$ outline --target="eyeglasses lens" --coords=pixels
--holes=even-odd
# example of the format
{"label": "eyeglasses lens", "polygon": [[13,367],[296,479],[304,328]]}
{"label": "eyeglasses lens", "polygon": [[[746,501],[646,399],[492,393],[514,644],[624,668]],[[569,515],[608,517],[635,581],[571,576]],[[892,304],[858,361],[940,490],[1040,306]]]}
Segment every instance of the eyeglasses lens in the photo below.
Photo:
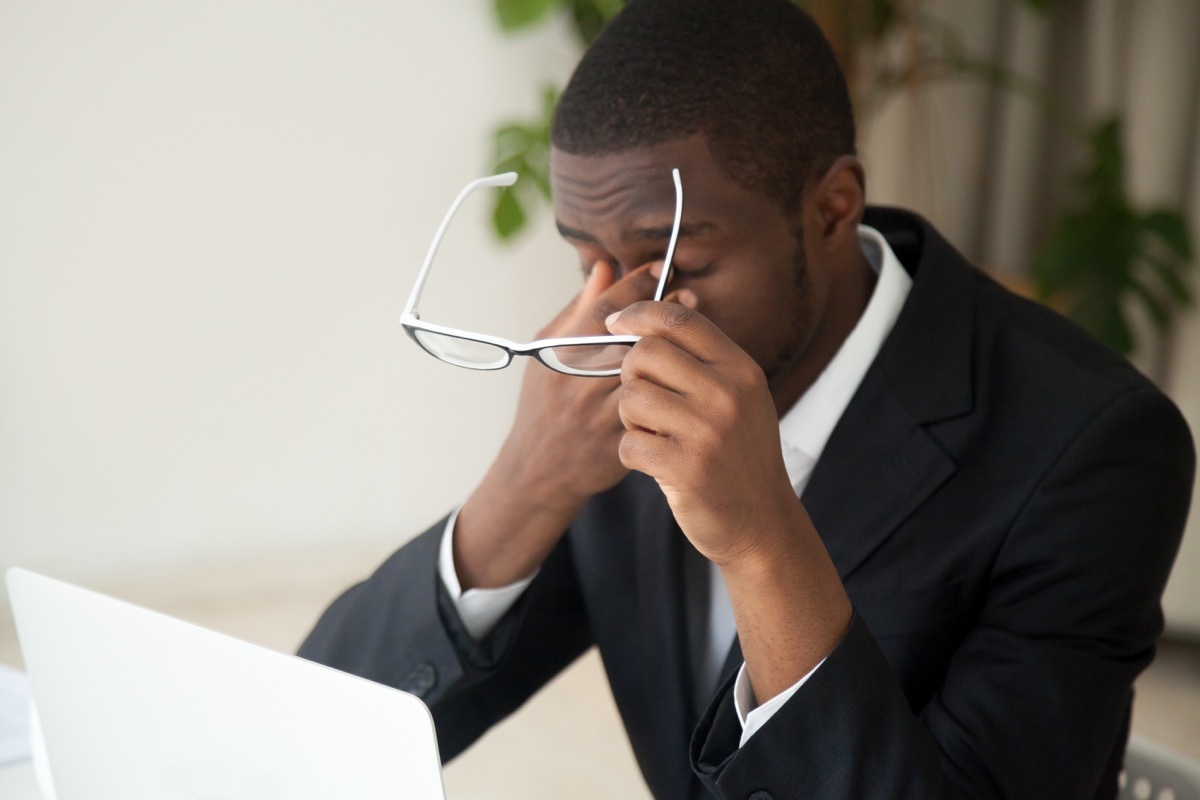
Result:
{"label": "eyeglasses lens", "polygon": [[603,373],[619,372],[623,360],[631,347],[630,343],[612,343],[606,344],[562,345],[544,348],[540,352],[541,358],[552,367],[556,369],[564,368],[568,371]]}
{"label": "eyeglasses lens", "polygon": [[489,343],[417,329],[413,332],[420,345],[434,356],[457,366],[476,369],[499,369],[507,366],[511,358],[505,349]]}

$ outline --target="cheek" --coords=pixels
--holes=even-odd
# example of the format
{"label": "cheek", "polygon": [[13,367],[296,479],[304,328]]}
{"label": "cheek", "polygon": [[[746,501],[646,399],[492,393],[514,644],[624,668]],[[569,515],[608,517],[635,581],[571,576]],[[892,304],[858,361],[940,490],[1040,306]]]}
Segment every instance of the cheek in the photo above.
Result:
{"label": "cheek", "polygon": [[698,311],[710,319],[731,339],[769,373],[779,362],[782,353],[793,350],[802,343],[809,321],[806,281],[797,281],[797,274],[792,262],[782,262],[769,269],[747,267],[736,275],[732,271],[714,276],[703,286],[692,287],[699,298]]}
{"label": "cheek", "polygon": [[792,363],[805,349],[814,329],[814,322],[807,282],[792,280],[779,286],[777,292],[766,298],[760,314],[756,319],[756,334],[748,350],[770,379],[775,377],[783,368]]}

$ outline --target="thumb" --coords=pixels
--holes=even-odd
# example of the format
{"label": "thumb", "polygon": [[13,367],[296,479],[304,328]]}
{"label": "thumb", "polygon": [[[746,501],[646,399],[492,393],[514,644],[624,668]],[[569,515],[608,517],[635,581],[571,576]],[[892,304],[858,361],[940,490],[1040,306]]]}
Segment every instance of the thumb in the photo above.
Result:
{"label": "thumb", "polygon": [[588,273],[583,287],[570,306],[570,315],[571,327],[575,328],[582,322],[590,319],[589,314],[594,308],[602,294],[612,287],[616,281],[616,271],[610,263],[599,259]]}
{"label": "thumb", "polygon": [[584,308],[588,307],[595,303],[601,294],[613,285],[615,281],[615,272],[610,264],[603,260],[598,260],[592,267],[586,278],[584,286],[579,296],[577,305]]}
{"label": "thumb", "polygon": [[615,283],[615,271],[612,266],[603,260],[598,260],[587,274],[583,288],[556,316],[552,321],[539,332],[539,338],[567,335],[568,331],[574,330],[587,312],[604,292]]}

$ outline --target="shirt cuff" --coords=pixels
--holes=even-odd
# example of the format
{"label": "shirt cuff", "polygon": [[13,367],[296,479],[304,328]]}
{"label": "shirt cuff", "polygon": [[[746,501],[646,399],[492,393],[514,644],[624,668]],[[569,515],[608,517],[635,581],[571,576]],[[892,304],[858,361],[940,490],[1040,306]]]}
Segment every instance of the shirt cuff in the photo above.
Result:
{"label": "shirt cuff", "polygon": [[734,697],[735,709],[742,726],[742,732],[739,747],[743,746],[809,679],[826,660],[824,658],[797,682],[761,705],[756,706],[752,687],[744,662],[739,670],[734,687]]}
{"label": "shirt cuff", "polygon": [[439,550],[438,570],[440,578],[468,634],[477,642],[485,638],[499,620],[513,605],[536,576],[537,571],[523,579],[503,587],[487,589],[470,589],[463,592],[455,569],[453,555],[453,536],[459,509],[455,509],[446,523]]}

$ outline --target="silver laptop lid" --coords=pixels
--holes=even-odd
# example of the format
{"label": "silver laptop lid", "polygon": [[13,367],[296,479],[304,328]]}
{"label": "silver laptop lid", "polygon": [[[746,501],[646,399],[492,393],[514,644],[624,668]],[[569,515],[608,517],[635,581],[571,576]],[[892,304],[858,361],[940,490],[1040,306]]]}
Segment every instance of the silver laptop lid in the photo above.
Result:
{"label": "silver laptop lid", "polygon": [[442,800],[444,793],[433,723],[426,706],[410,695],[291,656],[267,650],[151,611],[21,569],[9,569],[7,583],[21,647],[45,738],[46,753],[58,800],[328,800],[332,798]]}

